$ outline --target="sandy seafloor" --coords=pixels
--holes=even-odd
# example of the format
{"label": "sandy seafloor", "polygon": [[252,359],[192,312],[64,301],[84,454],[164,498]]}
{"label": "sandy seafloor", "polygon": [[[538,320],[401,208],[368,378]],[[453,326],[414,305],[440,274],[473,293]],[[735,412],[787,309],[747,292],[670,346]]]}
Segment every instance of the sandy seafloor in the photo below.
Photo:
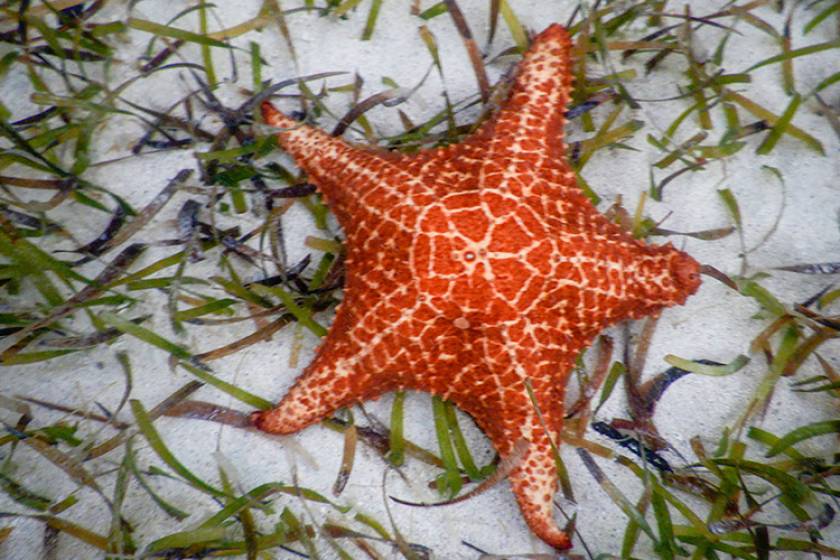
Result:
{"label": "sandy seafloor", "polygon": [[[839,277],[799,275],[770,269],[782,265],[840,260],[840,142],[811,99],[799,111],[793,122],[822,141],[827,155],[821,157],[796,140],[785,136],[769,157],[754,154],[761,137],[748,137],[749,146],[724,164],[711,163],[703,172],[683,175],[668,187],[663,203],[648,201],[647,213],[671,230],[694,231],[728,226],[731,222],[716,190],[728,188],[736,195],[744,218],[745,244],[750,249],[763,239],[782,211],[775,233],[749,255],[750,273],[769,272],[763,284],[788,305],[804,300]],[[268,63],[263,75],[277,79],[325,71],[357,72],[365,81],[363,96],[382,90],[385,76],[410,89],[421,80],[432,62],[416,30],[424,22],[409,13],[409,2],[384,2],[372,41],[360,41],[368,3],[342,21],[301,11],[287,16],[299,63],[297,69],[275,27],[234,39],[240,47],[257,40]],[[295,468],[301,485],[329,495],[341,460],[342,436],[317,425],[285,440],[198,420],[163,418],[154,423],[172,450],[194,472],[214,482],[221,463],[244,490],[269,481],[291,482]],[[149,409],[190,378],[184,370],[170,371],[164,353],[125,336],[116,344],[41,364],[4,369],[0,375],[0,391],[5,395],[23,394],[92,410],[97,402],[113,409],[123,392],[123,378],[114,354],[128,351],[134,368],[134,393]],[[394,522],[407,540],[428,546],[441,559],[477,558],[464,540],[489,553],[511,555],[549,551],[529,533],[506,482],[479,496],[450,507],[423,509],[390,504]],[[666,370],[665,354],[727,362],[749,350],[749,342],[768,322],[754,318],[758,305],[709,278],[685,306],[664,311],[650,351],[645,376]],[[685,457],[693,457],[688,440],[697,435],[711,450],[723,428],[735,422],[767,368],[758,354],[746,368],[728,378],[690,376],[677,382],[660,402],[655,419],[661,432]],[[287,328],[267,343],[259,344],[212,365],[220,377],[274,401],[282,396],[316,349],[318,340],[305,332],[297,368],[289,365],[294,328]],[[587,472],[571,446],[562,449],[578,505],[561,502],[567,513],[577,513],[579,532],[594,553],[618,553],[627,519]],[[631,211],[649,183],[649,165],[661,157],[639,134],[630,144],[635,150],[601,150],[582,173],[607,206],[620,194]],[[124,515],[136,527],[136,541],[146,543],[161,535],[190,528],[217,509],[206,497],[178,482],[155,477],[156,490],[192,516],[179,524],[167,518],[135,484],[130,487]],[[145,205],[181,167],[193,165],[193,153],[184,151],[148,155],[91,170],[89,179],[110,186],[137,207]],[[337,500],[388,524],[383,504],[383,459],[361,445],[345,492]],[[455,102],[475,95],[478,88],[463,45],[448,15],[427,22],[439,42],[448,93]],[[783,379],[761,426],[779,435],[803,423],[838,416],[828,399],[792,393]],[[67,476],[27,449],[15,453],[16,476],[34,491],[60,498],[76,489]],[[738,72],[779,51],[774,40],[739,21],[726,55],[726,72]],[[734,275],[741,269],[739,238],[735,234],[713,242],[678,236],[672,240],[702,262]],[[39,521],[4,519],[0,525],[15,528],[0,548],[0,558],[23,560],[41,558],[44,527]],[[193,84],[170,73],[133,85],[127,96],[163,110]],[[114,118],[97,136],[95,158],[104,159],[121,156],[145,130],[137,120]],[[388,476],[386,493],[424,502],[440,499],[426,484],[437,472],[416,460],[404,467],[408,486],[393,472]],[[778,114],[788,105],[777,64],[753,72],[754,82],[736,88]],[[437,450],[428,395],[410,394],[406,409],[406,436],[426,449]],[[673,97],[682,66],[674,57],[653,74],[626,83],[632,94],[641,98]],[[524,25],[535,31],[569,16],[573,2],[510,2]],[[443,108],[442,84],[435,71],[400,108],[418,123]],[[296,205],[283,218],[289,262],[297,262],[308,251],[302,239],[317,232],[307,211]],[[798,88],[805,93],[840,67],[837,50],[806,58],[795,65]],[[193,329],[179,342],[199,352],[248,334],[254,326],[244,323],[234,327]],[[68,518],[104,534],[110,514],[93,493],[82,488]],[[36,112],[25,77],[11,74],[1,83],[3,100],[18,118]],[[644,105],[634,117],[644,121],[647,131],[659,135],[687,105],[685,100]],[[480,47],[486,46],[489,1],[459,1]],[[114,73],[130,73],[149,36],[135,31],[126,35]],[[139,237],[148,240],[172,237],[172,219],[186,196],[177,196]],[[54,215],[72,226],[79,239],[92,239],[104,228],[107,215]],[[134,16],[164,22],[187,4],[147,0],[136,5]],[[255,15],[259,1],[217,2],[220,20],[227,26]],[[599,458],[600,467],[633,502],[641,487],[628,470]],[[792,29],[795,47],[836,39],[834,23],[821,26],[804,38],[800,31],[806,15],[799,10]],[[275,502],[316,518],[343,521],[336,510],[282,496]],[[403,130],[395,109],[376,108],[367,115],[380,136]],[[58,547],[58,558],[101,558],[103,554],[62,534]],[[478,462],[485,464],[494,455],[486,439],[467,419],[462,422]],[[155,318],[146,325],[170,336],[163,295],[145,303]],[[624,397],[618,389],[596,419],[627,417]],[[207,386],[193,397],[244,410],[244,405]],[[720,31],[704,30],[693,45],[701,56],[715,49]],[[337,115],[343,115],[353,103],[347,94],[330,94],[325,103]],[[391,395],[364,406],[369,413],[388,422]],[[496,55],[514,43],[502,23],[489,52]],[[142,439],[135,442],[142,465],[161,464]],[[840,345],[826,344],[821,354],[836,368],[840,368]],[[840,547],[840,521],[823,531],[827,544]],[[218,95],[232,106],[244,99],[233,87],[221,87]],[[514,59],[505,58],[487,66],[494,82]],[[807,450],[827,449],[837,441],[825,436],[803,445]],[[679,142],[700,130],[693,116],[680,130]],[[822,93],[835,108],[840,101],[840,83]],[[784,17],[766,8],[760,14],[780,30]],[[225,54],[215,51],[220,77],[230,77]],[[127,7],[116,2],[101,19],[123,17]],[[689,2],[695,15],[711,12],[713,2]],[[231,218],[247,231],[257,219],[246,214]],[[566,129],[570,140],[584,138],[577,120]],[[801,379],[821,372],[810,359],[799,374]],[[615,56],[612,69],[636,66],[647,57],[636,57],[625,65]],[[98,473],[116,465],[116,456],[89,468]],[[169,253],[157,248],[144,256],[138,266]],[[0,494],[0,512],[21,509]],[[776,167],[785,179],[785,188],[762,166]],[[38,419],[54,421],[61,416],[38,409]],[[589,72],[596,76],[609,71],[592,61]],[[611,442],[590,430],[586,436],[606,446]],[[83,423],[82,435],[95,436],[96,425]],[[242,65],[240,83],[251,86],[246,64]],[[399,556],[385,544],[377,546],[384,557]],[[102,265],[92,262],[82,272],[93,276]],[[200,61],[197,49],[182,50],[190,60]],[[671,12],[681,13],[684,2],[671,2]],[[622,330],[611,330],[621,351]],[[108,489],[114,480],[106,474],[99,482]],[[348,83],[344,76],[326,81],[333,85]],[[778,523],[789,520],[782,511],[775,511]],[[324,116],[320,123],[330,129],[335,122]],[[0,418],[9,421],[16,417],[0,409]],[[272,558],[294,558],[291,553],[277,552]],[[636,556],[653,557],[642,545]],[[633,39],[648,32],[639,24]],[[335,554],[323,544],[323,559]],[[285,0],[284,9],[303,3]],[[291,100],[281,107],[298,108]],[[584,553],[576,537],[576,552]]]}

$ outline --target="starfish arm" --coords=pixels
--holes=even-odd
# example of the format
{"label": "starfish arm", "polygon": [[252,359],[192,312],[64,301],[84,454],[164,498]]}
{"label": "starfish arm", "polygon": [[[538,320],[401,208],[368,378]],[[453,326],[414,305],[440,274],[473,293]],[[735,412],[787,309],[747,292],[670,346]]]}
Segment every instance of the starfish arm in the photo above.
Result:
{"label": "starfish arm", "polygon": [[536,36],[517,69],[512,88],[507,101],[495,117],[492,124],[497,137],[496,145],[491,147],[515,153],[522,151],[553,159],[564,159],[565,147],[562,142],[566,108],[572,87],[571,47],[572,42],[566,29],[555,23]]}
{"label": "starfish arm", "polygon": [[535,534],[549,545],[559,550],[571,548],[571,541],[567,533],[558,528],[554,515],[553,499],[558,487],[556,464],[552,447],[543,431],[543,436],[529,442],[529,446],[520,460],[520,464],[508,475],[513,493],[519,505],[526,523]]}
{"label": "starfish arm", "polygon": [[511,487],[526,521],[536,535],[555,548],[562,550],[572,547],[569,536],[558,527],[554,515],[553,501],[558,485],[557,463],[555,459],[560,443],[559,438],[563,422],[566,379],[579,349],[563,329],[554,324],[545,324],[544,318],[528,313],[518,321],[501,330],[504,353],[510,361],[511,370],[508,375],[521,381],[504,383],[505,389],[510,383],[519,394],[511,392],[503,405],[503,416],[507,419],[505,441],[511,442],[517,429],[529,445],[518,465],[509,476]]}
{"label": "starfish arm", "polygon": [[[500,110],[464,141],[444,147],[423,151],[406,160],[406,165],[425,182],[434,186],[437,195],[480,188],[501,188],[519,197],[535,196],[554,200],[558,206],[578,214],[577,205],[587,202],[577,183],[575,174],[566,161],[566,147],[563,141],[566,108],[572,87],[571,58],[570,53],[572,42],[565,28],[556,23],[536,36],[516,70],[512,87]],[[560,197],[571,198],[561,205]]]}
{"label": "starfish arm", "polygon": [[563,141],[563,129],[566,121],[565,112],[572,87],[571,49],[572,42],[565,28],[555,23],[535,37],[517,69],[509,96],[499,112],[477,131],[474,138],[464,143],[464,149],[469,151],[472,144],[484,150],[483,163],[480,175],[482,185],[493,187],[518,175],[541,176],[562,190],[579,192],[574,173],[566,162],[566,147]]}
{"label": "starfish arm", "polygon": [[280,129],[276,136],[279,145],[290,154],[323,196],[349,236],[357,223],[363,222],[365,215],[374,221],[389,221],[387,211],[416,194],[431,194],[432,190],[405,169],[399,166],[402,156],[371,148],[356,147],[317,128],[298,122],[278,110],[268,102],[262,104],[263,118],[267,124]]}
{"label": "starfish arm", "polygon": [[329,332],[312,363],[307,367],[281,401],[273,409],[252,414],[252,423],[260,430],[281,434],[291,434],[329,416],[340,408],[377,397],[394,388],[394,384],[388,377],[380,375],[374,359],[381,354],[379,346],[369,339],[364,328],[365,324],[355,312],[353,302],[346,299],[339,309]]}
{"label": "starfish arm", "polygon": [[288,434],[304,428],[330,415],[340,408],[376,398],[384,393],[401,387],[405,375],[418,375],[424,366],[406,358],[412,347],[405,334],[416,328],[409,306],[416,300],[416,295],[396,281],[381,275],[370,277],[371,283],[377,283],[381,294],[390,294],[381,298],[371,296],[371,287],[359,282],[354,273],[348,280],[343,301],[329,330],[313,361],[300,376],[282,400],[271,410],[253,414],[252,423],[259,429],[273,433]]}
{"label": "starfish arm", "polygon": [[[527,524],[535,534],[551,546],[561,550],[570,548],[571,543],[567,534],[558,527],[554,516],[553,499],[558,487],[555,456],[562,420],[563,380],[558,379],[546,384],[525,374],[533,387],[534,401],[523,379],[499,388],[501,397],[497,402],[485,401],[478,406],[463,402],[459,395],[453,395],[453,400],[459,407],[469,411],[503,458],[512,457],[516,464],[509,476],[510,485]],[[547,366],[517,366],[500,375],[499,379],[514,379],[524,374],[521,370],[548,370]],[[525,444],[524,453],[517,456],[520,441]]]}
{"label": "starfish arm", "polygon": [[452,372],[447,384],[434,381],[435,375],[415,380],[415,388],[439,394],[470,414],[489,438],[501,456],[516,461],[509,477],[511,487],[527,523],[534,533],[553,547],[562,550],[571,547],[569,536],[558,527],[554,517],[553,500],[557,487],[555,452],[563,420],[563,405],[565,381],[575,356],[567,351],[566,335],[557,329],[547,331],[526,317],[506,325],[485,328],[473,347],[475,351],[468,359],[458,360],[462,368]]}

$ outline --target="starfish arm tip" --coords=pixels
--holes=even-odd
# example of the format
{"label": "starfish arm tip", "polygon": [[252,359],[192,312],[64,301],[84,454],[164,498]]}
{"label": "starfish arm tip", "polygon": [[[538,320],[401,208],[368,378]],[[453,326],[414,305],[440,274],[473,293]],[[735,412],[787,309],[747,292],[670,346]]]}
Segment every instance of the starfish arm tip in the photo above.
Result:
{"label": "starfish arm tip", "polygon": [[253,411],[249,416],[249,424],[258,430],[263,431],[267,431],[265,428],[266,411]]}
{"label": "starfish arm tip", "polygon": [[260,105],[262,117],[265,123],[273,127],[283,129],[290,129],[301,124],[299,123],[288,116],[278,109],[269,101],[265,101]]}
{"label": "starfish arm tip", "polygon": [[558,39],[563,42],[570,42],[571,38],[568,29],[560,23],[555,22],[551,24],[538,34],[534,41]]}
{"label": "starfish arm tip", "polygon": [[271,102],[267,101],[263,101],[260,106],[262,116],[265,121],[269,123],[273,120],[275,116],[279,111]]}
{"label": "starfish arm tip", "polygon": [[249,419],[251,426],[258,430],[263,432],[281,435],[288,435],[296,432],[300,430],[303,423],[299,422],[289,421],[289,414],[284,410],[279,410],[277,407],[273,409],[261,411],[256,411],[251,413]]}
{"label": "starfish arm tip", "polygon": [[551,546],[557,550],[562,551],[571,549],[572,547],[571,539],[569,538],[568,534],[563,531],[559,530],[555,530],[551,537],[552,540],[546,542]]}

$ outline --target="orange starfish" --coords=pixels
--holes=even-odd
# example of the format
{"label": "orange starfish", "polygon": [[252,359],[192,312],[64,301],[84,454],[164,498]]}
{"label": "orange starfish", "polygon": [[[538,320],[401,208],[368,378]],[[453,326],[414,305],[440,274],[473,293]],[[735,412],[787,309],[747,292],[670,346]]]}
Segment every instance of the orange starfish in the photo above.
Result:
{"label": "orange starfish", "polygon": [[682,303],[700,286],[698,262],[670,246],[651,246],[634,239],[600,214],[579,189],[563,143],[564,111],[571,90],[570,39],[564,27],[554,24],[539,34],[519,65],[510,96],[496,115],[461,143],[408,155],[356,147],[286,116],[266,102],[262,108],[265,121],[279,129],[278,142],[297,162],[317,187],[345,230],[347,251],[345,299],[317,356],[274,410],[253,413],[253,424],[263,431],[285,434],[296,432],[332,414],[335,410],[395,390],[418,390],[441,396],[471,415],[503,458],[527,444],[509,479],[525,519],[535,534],[558,550],[571,547],[570,539],[555,523],[552,506],[557,477],[552,445],[558,443],[563,419],[565,385],[576,356],[603,328],[620,321],[658,313],[664,307]]}

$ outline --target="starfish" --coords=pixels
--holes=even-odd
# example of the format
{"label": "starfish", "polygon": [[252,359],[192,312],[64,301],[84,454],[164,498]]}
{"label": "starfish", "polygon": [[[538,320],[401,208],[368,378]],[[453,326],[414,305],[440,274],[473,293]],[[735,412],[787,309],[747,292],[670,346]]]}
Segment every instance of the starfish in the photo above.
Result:
{"label": "starfish", "polygon": [[683,303],[700,286],[698,262],[669,244],[656,247],[635,239],[598,212],[578,187],[575,174],[566,159],[563,131],[572,80],[569,34],[555,23],[536,36],[517,69],[509,96],[496,114],[460,143],[407,155],[356,146],[288,117],[266,102],[262,107],[265,122],[279,129],[277,142],[308,175],[334,213],[346,236],[346,279],[344,296],[331,328],[314,359],[275,409],[252,414],[253,425],[266,432],[289,434],[313,424],[341,408],[396,390],[417,390],[441,396],[471,415],[503,458],[521,453],[508,478],[527,524],[538,537],[558,550],[571,547],[570,538],[555,523],[552,504],[557,487],[555,456],[563,420],[565,386],[576,357],[607,325],[658,313],[665,307]]}

